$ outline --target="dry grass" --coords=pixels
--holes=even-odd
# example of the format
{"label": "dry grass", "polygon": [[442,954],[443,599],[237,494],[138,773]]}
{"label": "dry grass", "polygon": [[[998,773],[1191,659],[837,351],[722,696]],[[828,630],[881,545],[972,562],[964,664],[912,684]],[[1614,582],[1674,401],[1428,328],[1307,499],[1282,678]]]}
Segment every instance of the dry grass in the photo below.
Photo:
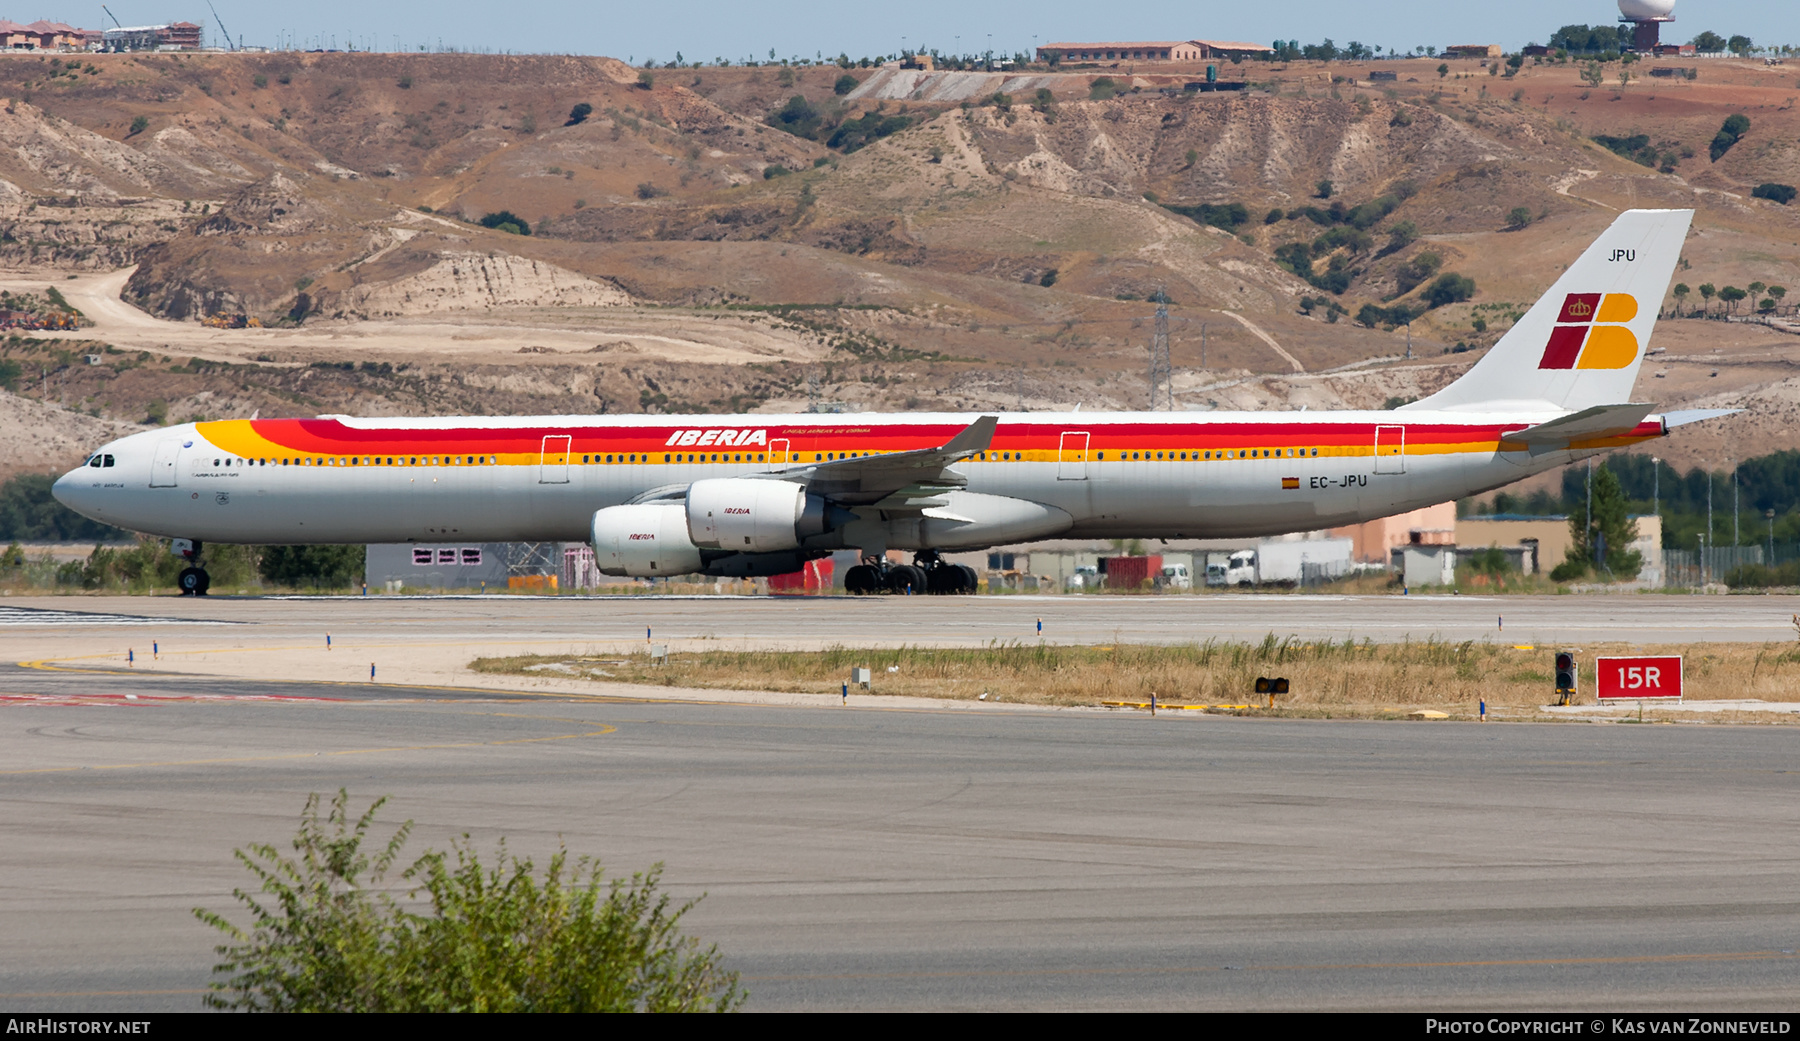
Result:
{"label": "dry grass", "polygon": [[[1287,677],[1292,690],[1277,708],[1287,714],[1306,716],[1376,716],[1423,707],[1468,716],[1484,698],[1492,709],[1530,710],[1552,699],[1552,648],[1523,649],[1484,642],[1387,644],[1279,639],[1271,634],[1260,643],[1215,642],[1181,645],[1122,644],[1103,646],[997,644],[979,648],[833,648],[821,651],[684,651],[674,647],[667,665],[651,665],[646,653],[574,658],[536,656],[478,659],[471,666],[481,672],[541,675],[547,672],[604,681],[695,688],[835,694],[855,666],[873,670],[872,693],[972,700],[985,693],[1006,702],[1067,706],[1146,701],[1153,693],[1162,704],[1254,705],[1254,682],[1258,676]],[[1776,702],[1800,699],[1800,647],[1790,644],[1713,644],[1645,647],[1620,644],[1587,646],[1580,651],[1584,703],[1590,704],[1593,657],[1612,654],[1682,654],[1689,700],[1757,698]]]}

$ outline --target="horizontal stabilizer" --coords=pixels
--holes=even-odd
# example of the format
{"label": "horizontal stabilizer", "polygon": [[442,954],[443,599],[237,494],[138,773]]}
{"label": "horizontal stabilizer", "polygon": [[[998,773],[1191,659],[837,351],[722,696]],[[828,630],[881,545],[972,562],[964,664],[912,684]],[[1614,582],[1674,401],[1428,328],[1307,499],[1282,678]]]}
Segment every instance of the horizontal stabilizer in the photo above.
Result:
{"label": "horizontal stabilizer", "polygon": [[1649,403],[1627,403],[1623,404],[1594,406],[1547,422],[1502,435],[1503,442],[1522,443],[1533,447],[1552,446],[1562,447],[1575,440],[1588,440],[1625,434],[1635,430],[1656,406]]}
{"label": "horizontal stabilizer", "polygon": [[1741,409],[1690,409],[1663,413],[1661,417],[1667,430],[1680,426],[1735,414],[1745,410]]}

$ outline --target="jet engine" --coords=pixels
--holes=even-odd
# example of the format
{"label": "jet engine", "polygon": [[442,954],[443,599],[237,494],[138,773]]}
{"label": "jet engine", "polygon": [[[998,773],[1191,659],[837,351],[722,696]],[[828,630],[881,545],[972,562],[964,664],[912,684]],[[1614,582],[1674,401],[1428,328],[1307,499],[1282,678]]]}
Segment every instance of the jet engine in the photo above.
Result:
{"label": "jet engine", "polygon": [[727,478],[696,481],[687,489],[685,506],[688,532],[693,544],[705,550],[722,550],[740,553],[763,553],[796,549],[806,538],[853,519],[849,512],[828,505],[820,496],[808,495],[802,485],[782,480]]}
{"label": "jet engine", "polygon": [[609,507],[595,512],[591,527],[591,544],[595,552],[596,566],[602,573],[615,576],[654,577],[695,573],[702,569],[702,555],[689,536],[685,508],[679,503],[651,503]]}

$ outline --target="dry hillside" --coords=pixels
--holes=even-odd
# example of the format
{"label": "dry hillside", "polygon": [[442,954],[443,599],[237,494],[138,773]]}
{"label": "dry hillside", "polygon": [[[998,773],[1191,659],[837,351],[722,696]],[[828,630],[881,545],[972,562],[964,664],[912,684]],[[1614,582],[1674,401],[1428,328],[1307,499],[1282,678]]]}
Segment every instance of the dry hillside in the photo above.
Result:
{"label": "dry hillside", "polygon": [[[100,366],[72,361],[67,345],[15,342],[1,349],[42,376],[20,391],[104,421],[253,412],[793,408],[815,395],[864,407],[1141,407],[1152,294],[1169,297],[1177,407],[1377,406],[1442,384],[1495,337],[1618,210],[1635,204],[1698,208],[1681,281],[1800,286],[1800,212],[1749,196],[1760,182],[1800,183],[1800,91],[1791,72],[1731,61],[1705,62],[1699,77],[1590,88],[1570,65],[1528,66],[1512,80],[1475,63],[1402,62],[1399,81],[1370,85],[1364,64],[1228,65],[1243,92],[1184,92],[1191,75],[1143,76],[1112,68],[1014,76],[852,70],[853,90],[837,68],[634,69],[607,58],[355,54],[155,55],[0,60],[0,260],[8,287],[64,280],[97,324],[78,334],[114,346]],[[1681,320],[1663,325],[1667,354],[1646,372],[1642,396],[1671,404],[1752,403],[1754,411],[1664,450],[1683,463],[1782,442],[1796,395],[1790,333],[1759,325]],[[1352,321],[1362,306],[1416,303],[1420,254],[1476,282],[1474,298],[1431,310],[1411,326],[1416,359],[1403,360],[1406,332]],[[1752,121],[1744,138],[1714,163],[1707,143],[1734,112]],[[1315,289],[1277,261],[1310,243],[1314,270],[1339,282]],[[1591,137],[1644,135],[1650,167],[1609,151]],[[1234,204],[1249,218],[1228,231],[1193,220]],[[253,315],[264,329],[203,329],[201,317]],[[532,234],[475,223],[506,210]]]}

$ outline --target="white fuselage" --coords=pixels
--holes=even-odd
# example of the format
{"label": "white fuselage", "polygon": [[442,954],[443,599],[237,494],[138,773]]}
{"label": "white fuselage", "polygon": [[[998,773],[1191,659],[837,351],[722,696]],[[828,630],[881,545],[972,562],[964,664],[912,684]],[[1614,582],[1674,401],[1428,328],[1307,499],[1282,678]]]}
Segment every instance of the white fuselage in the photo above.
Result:
{"label": "white fuselage", "polygon": [[[55,484],[56,497],[89,517],[148,534],[229,543],[300,544],[422,541],[586,541],[595,511],[705,479],[782,472],[839,459],[930,447],[978,415],[857,415],[589,416],[388,420],[256,420],[189,424],[137,434],[109,444]],[[991,496],[1051,506],[1069,518],[1059,531],[1032,531],[1032,537],[1245,537],[1321,528],[1381,517],[1495,488],[1598,451],[1662,435],[1655,416],[1629,435],[1537,453],[1502,441],[1500,435],[1556,416],[1415,412],[1278,413],[1031,413],[1000,416],[991,449],[952,467],[968,480],[958,497]],[[976,548],[1004,540],[975,523],[945,549]],[[924,537],[898,519],[883,540],[889,548],[917,548]]]}

